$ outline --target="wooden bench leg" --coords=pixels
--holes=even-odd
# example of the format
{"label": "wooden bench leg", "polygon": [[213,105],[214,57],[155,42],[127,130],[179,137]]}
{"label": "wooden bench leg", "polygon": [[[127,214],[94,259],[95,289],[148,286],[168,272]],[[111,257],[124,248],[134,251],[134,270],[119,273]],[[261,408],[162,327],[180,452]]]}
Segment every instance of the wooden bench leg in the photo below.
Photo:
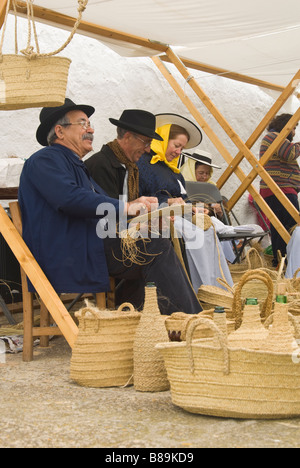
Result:
{"label": "wooden bench leg", "polygon": [[33,360],[33,294],[28,292],[23,293],[23,326],[24,330],[23,341],[23,362],[29,362]]}
{"label": "wooden bench leg", "polygon": [[[40,327],[49,327],[50,325],[50,315],[46,307],[43,302],[41,302],[40,311]],[[40,347],[46,348],[49,347],[49,336],[41,336],[40,339]]]}
{"label": "wooden bench leg", "polygon": [[104,293],[97,293],[96,296],[96,304],[99,309],[102,310],[106,309],[106,294]]}

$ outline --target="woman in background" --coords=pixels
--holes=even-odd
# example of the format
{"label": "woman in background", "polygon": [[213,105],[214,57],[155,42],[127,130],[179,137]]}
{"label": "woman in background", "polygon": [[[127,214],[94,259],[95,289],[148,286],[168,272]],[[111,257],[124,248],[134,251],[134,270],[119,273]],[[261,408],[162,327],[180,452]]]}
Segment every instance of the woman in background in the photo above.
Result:
{"label": "woman in background", "polygon": [[[296,132],[296,126],[278,149],[271,157],[264,167],[268,173],[299,212],[298,194],[300,190],[300,171],[297,159],[300,155],[300,142],[292,143]],[[261,179],[260,188],[260,193],[277,217],[288,231],[296,224],[294,219],[269,188],[265,182]],[[268,132],[262,140],[260,151],[260,158],[262,157],[292,117],[292,114],[282,114],[274,118],[268,128]],[[283,258],[286,254],[286,243],[277,231],[275,227],[271,224],[271,237],[273,253],[273,265],[277,266],[278,262],[277,255],[279,249]]]}

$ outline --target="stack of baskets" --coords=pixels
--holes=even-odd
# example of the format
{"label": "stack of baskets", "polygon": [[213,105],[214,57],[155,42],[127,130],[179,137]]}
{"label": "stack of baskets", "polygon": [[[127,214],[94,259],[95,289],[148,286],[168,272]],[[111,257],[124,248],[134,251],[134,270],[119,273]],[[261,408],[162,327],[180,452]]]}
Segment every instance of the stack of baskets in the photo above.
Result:
{"label": "stack of baskets", "polygon": [[[170,384],[173,403],[192,413],[222,417],[261,419],[288,418],[300,415],[300,380],[299,349],[293,347],[296,343],[291,343],[290,328],[287,324],[287,306],[280,308],[282,304],[276,304],[275,312],[285,316],[283,322],[274,317],[272,328],[265,328],[266,344],[270,341],[276,342],[275,350],[265,349],[260,344],[257,350],[258,341],[253,344],[256,331],[254,323],[250,321],[251,325],[247,338],[247,327],[244,326],[244,342],[235,347],[230,334],[226,337],[211,319],[202,317],[192,321],[186,333],[186,341],[161,343],[157,346],[164,358]],[[243,314],[237,313],[244,304],[240,287],[233,300],[233,315],[236,314],[236,326],[243,326]],[[210,328],[217,339],[213,340],[195,339],[195,333],[199,326]],[[267,311],[273,308],[273,283],[268,283]],[[248,317],[253,312],[256,317],[257,329],[263,330],[263,320],[259,321],[260,311],[256,305],[254,310],[248,310]],[[242,280],[243,285],[252,280],[253,276],[247,274]],[[289,347],[285,348],[288,340]]]}

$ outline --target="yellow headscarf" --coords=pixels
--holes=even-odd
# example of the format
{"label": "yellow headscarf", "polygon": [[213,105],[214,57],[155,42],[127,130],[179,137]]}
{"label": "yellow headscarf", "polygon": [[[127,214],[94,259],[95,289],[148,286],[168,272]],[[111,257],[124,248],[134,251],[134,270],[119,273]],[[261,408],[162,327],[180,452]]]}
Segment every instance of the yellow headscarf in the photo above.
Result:
{"label": "yellow headscarf", "polygon": [[163,139],[163,141],[153,140],[151,146],[151,150],[156,153],[151,160],[151,164],[155,164],[160,161],[164,162],[174,173],[180,173],[180,171],[177,167],[179,159],[179,156],[171,161],[172,162],[167,161],[166,156],[166,152],[168,147],[170,134],[171,124],[168,124],[156,129],[156,133],[158,133]]}

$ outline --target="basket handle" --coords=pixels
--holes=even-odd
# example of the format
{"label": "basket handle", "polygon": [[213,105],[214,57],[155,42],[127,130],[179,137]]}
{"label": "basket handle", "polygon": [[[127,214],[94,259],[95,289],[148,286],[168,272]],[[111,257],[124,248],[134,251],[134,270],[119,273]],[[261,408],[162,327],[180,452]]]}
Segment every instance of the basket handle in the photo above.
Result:
{"label": "basket handle", "polygon": [[293,276],[293,280],[296,280],[297,278],[298,273],[300,272],[300,268],[298,268],[295,272]]}
{"label": "basket handle", "polygon": [[257,258],[262,268],[264,266],[263,263],[263,261],[260,255],[257,250],[253,247],[251,248],[250,248],[246,255],[246,258],[250,269],[254,269],[253,268],[251,261],[251,256],[257,257]]}
{"label": "basket handle", "polygon": [[97,324],[95,328],[95,333],[98,333],[100,326],[100,319],[98,313],[98,308],[89,305],[89,301],[86,299],[85,301],[86,307],[85,307],[80,310],[82,321],[83,319],[83,331],[85,331],[86,325],[86,319],[85,317],[88,312],[92,314],[97,320]]}
{"label": "basket handle", "polygon": [[122,312],[125,307],[128,307],[129,308],[131,312],[135,312],[134,306],[130,303],[126,302],[122,304],[118,307],[117,312]]}
{"label": "basket handle", "polygon": [[192,374],[196,373],[195,372],[195,367],[193,353],[192,344],[193,336],[194,332],[199,325],[205,325],[211,329],[216,334],[221,348],[223,352],[223,357],[224,365],[223,372],[225,375],[229,375],[230,371],[229,352],[224,334],[211,319],[201,317],[196,320],[190,322],[190,325],[187,331],[186,338],[186,346],[190,363],[190,369]]}
{"label": "basket handle", "polygon": [[234,291],[233,287],[230,286],[227,282],[227,281],[219,277],[218,276],[217,281],[220,285],[225,287],[227,290],[229,292],[233,294],[234,292]]}
{"label": "basket handle", "polygon": [[242,302],[241,293],[243,286],[249,281],[256,279],[260,280],[265,283],[268,289],[268,295],[265,308],[266,317],[269,317],[271,315],[273,299],[274,290],[274,286],[272,280],[269,275],[265,272],[261,270],[250,270],[244,274],[237,285],[234,293],[232,309],[233,314],[235,318],[236,324],[237,329],[241,323],[243,314],[242,310],[243,306]]}

